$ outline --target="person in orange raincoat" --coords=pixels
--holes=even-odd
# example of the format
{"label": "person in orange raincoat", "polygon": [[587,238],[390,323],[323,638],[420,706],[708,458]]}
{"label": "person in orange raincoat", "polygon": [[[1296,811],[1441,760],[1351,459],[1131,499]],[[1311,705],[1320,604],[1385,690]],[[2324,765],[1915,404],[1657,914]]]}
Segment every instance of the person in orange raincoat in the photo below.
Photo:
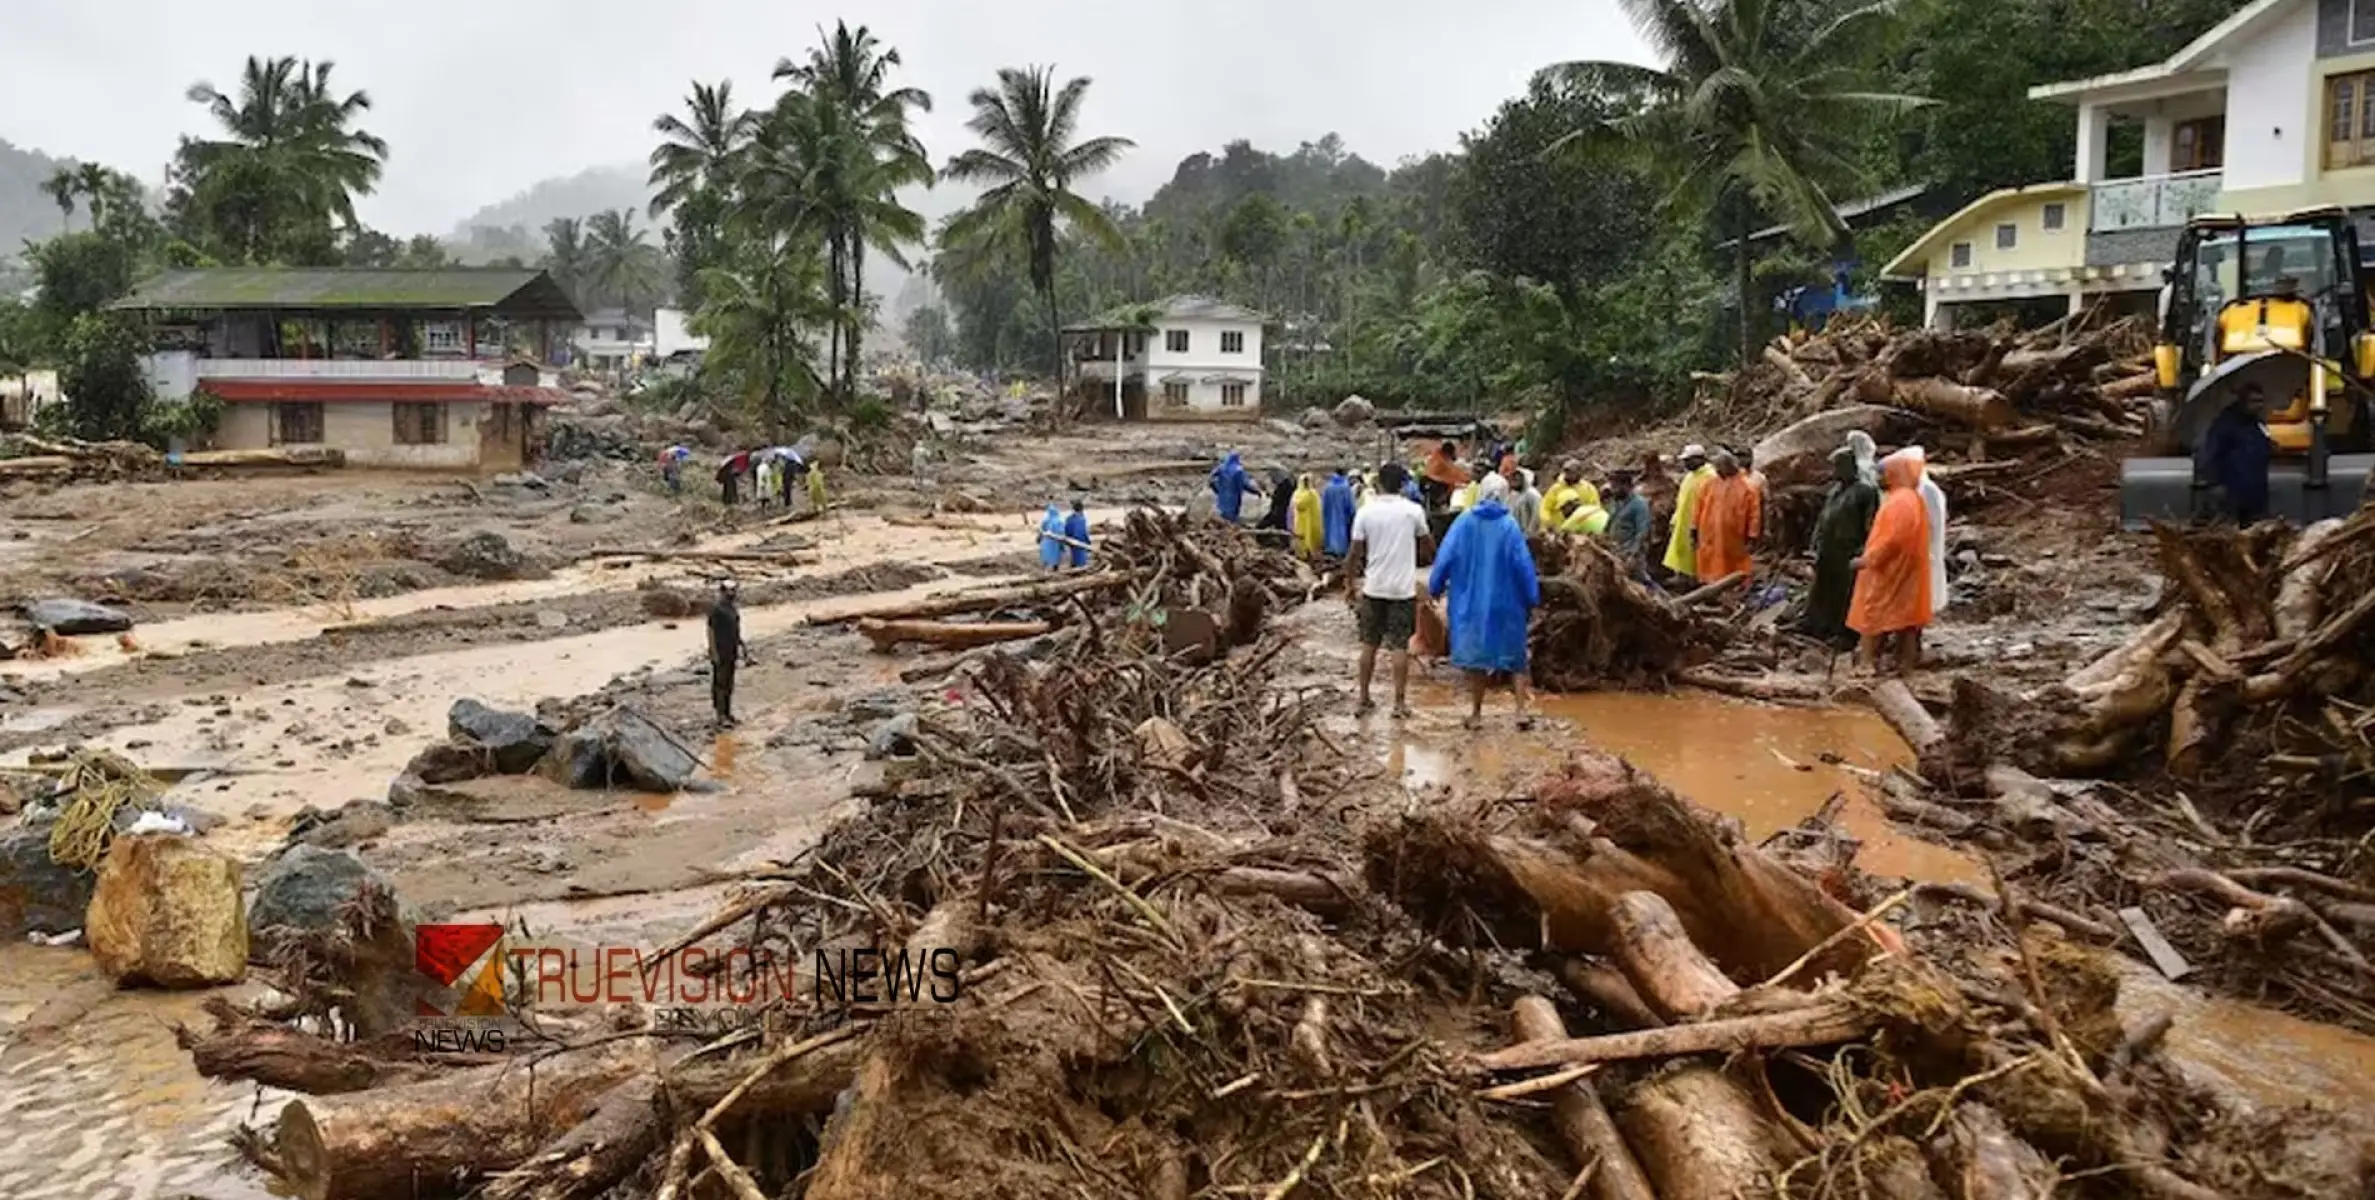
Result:
{"label": "person in orange raincoat", "polygon": [[1471,482],[1470,472],[1457,461],[1458,448],[1453,442],[1444,441],[1430,452],[1422,472],[1422,490],[1425,494],[1425,504],[1430,512],[1441,510],[1449,505],[1454,492]]}
{"label": "person in orange raincoat", "polygon": [[1931,591],[1929,514],[1918,487],[1924,464],[1919,456],[1900,453],[1883,460],[1881,467],[1885,493],[1861,555],[1853,562],[1856,578],[1847,625],[1860,635],[1858,659],[1866,669],[1878,670],[1881,657],[1893,645],[1898,673],[1912,669],[1918,656],[1918,632],[1931,621],[1935,606]]}
{"label": "person in orange raincoat", "polygon": [[1751,548],[1762,532],[1763,494],[1740,469],[1737,459],[1730,452],[1720,451],[1712,458],[1716,473],[1699,489],[1692,526],[1695,547],[1694,574],[1701,583],[1715,583],[1735,573],[1752,573]]}

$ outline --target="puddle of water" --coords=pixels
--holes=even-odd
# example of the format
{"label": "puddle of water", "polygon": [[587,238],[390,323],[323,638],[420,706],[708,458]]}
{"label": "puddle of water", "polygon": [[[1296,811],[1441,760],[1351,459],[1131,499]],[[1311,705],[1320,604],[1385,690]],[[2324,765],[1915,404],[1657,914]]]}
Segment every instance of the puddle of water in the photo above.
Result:
{"label": "puddle of water", "polygon": [[48,707],[19,711],[0,720],[0,733],[37,733],[57,728],[73,718],[77,710],[67,707]]}
{"label": "puddle of water", "polygon": [[739,746],[735,735],[721,733],[714,738],[711,749],[710,766],[712,775],[719,780],[730,780],[734,774]]}
{"label": "puddle of water", "polygon": [[1537,695],[1538,712],[1573,725],[1575,737],[1562,733],[1554,721],[1522,734],[1511,727],[1508,695],[1487,696],[1487,730],[1473,733],[1457,728],[1467,702],[1450,687],[1414,687],[1422,711],[1390,753],[1387,766],[1413,784],[1502,787],[1558,768],[1578,741],[1623,757],[1697,804],[1739,819],[1752,839],[1760,839],[1811,816],[1836,792],[1846,795],[1839,825],[1862,842],[1858,865],[1878,874],[1924,880],[1985,882],[1978,865],[1955,850],[1907,836],[1888,822],[1855,775],[1823,760],[1827,756],[1871,771],[1911,763],[1912,754],[1878,715],[1857,708],[1807,708],[1764,705],[1703,692]]}

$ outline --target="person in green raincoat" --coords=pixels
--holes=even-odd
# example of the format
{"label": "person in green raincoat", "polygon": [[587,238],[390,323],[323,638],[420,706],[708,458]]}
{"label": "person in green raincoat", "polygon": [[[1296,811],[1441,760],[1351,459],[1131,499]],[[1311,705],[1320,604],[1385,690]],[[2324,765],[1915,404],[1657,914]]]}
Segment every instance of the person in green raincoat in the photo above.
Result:
{"label": "person in green raincoat", "polygon": [[1844,446],[1829,456],[1834,480],[1824,502],[1813,535],[1814,573],[1799,631],[1842,648],[1855,645],[1857,636],[1845,625],[1856,582],[1855,560],[1862,552],[1881,500],[1878,489],[1862,475],[1855,449]]}

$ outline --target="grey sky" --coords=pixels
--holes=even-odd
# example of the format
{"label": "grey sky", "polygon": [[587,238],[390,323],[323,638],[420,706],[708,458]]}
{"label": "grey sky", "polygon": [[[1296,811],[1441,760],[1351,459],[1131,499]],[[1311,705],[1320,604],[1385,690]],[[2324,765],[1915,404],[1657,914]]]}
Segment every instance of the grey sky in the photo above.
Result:
{"label": "grey sky", "polygon": [[443,232],[469,213],[543,179],[646,156],[653,116],[678,105],[690,79],[733,78],[739,99],[772,97],[769,72],[779,56],[799,56],[838,15],[865,24],[904,54],[906,79],[936,100],[920,131],[937,161],[966,143],[964,96],[1001,66],[1039,62],[1095,78],[1084,120],[1088,132],[1132,137],[1140,148],[1096,189],[1137,200],[1168,177],[1178,158],[1238,136],[1278,151],[1333,130],[1373,162],[1450,146],[1545,63],[1576,57],[1644,58],[1643,47],[1609,0],[1233,0],[1121,5],[1093,0],[886,0],[838,6],[781,0],[217,0],[6,0],[0,21],[9,67],[0,73],[0,137],[56,155],[98,160],[157,180],[180,134],[204,128],[204,113],[182,95],[199,78],[230,88],[248,53],[334,59],[342,88],[367,88],[376,106],[366,126],[390,141],[393,155],[380,191],[361,205],[364,220],[395,233]]}

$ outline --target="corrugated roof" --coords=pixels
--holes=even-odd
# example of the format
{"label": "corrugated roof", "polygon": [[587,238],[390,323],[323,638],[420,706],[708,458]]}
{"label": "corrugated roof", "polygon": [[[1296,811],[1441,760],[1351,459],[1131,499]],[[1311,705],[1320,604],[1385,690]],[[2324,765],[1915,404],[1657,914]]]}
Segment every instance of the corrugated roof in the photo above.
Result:
{"label": "corrugated roof", "polygon": [[207,268],[168,271],[144,281],[111,308],[132,311],[292,308],[330,309],[345,308],[496,309],[522,317],[575,320],[581,315],[564,291],[542,270],[503,268],[449,268],[429,269],[267,268]]}

